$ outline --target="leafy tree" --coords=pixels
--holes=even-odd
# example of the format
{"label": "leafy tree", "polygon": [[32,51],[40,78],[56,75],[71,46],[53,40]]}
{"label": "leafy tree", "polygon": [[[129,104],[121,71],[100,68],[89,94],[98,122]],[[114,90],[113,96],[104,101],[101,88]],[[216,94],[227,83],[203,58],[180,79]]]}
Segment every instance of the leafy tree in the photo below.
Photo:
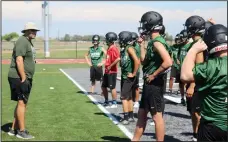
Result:
{"label": "leafy tree", "polygon": [[64,39],[62,40],[66,41],[70,41],[71,39],[71,38],[69,34],[65,34]]}
{"label": "leafy tree", "polygon": [[20,36],[15,32],[11,32],[13,33],[5,34],[2,38],[3,40],[10,41],[15,38],[18,38]]}

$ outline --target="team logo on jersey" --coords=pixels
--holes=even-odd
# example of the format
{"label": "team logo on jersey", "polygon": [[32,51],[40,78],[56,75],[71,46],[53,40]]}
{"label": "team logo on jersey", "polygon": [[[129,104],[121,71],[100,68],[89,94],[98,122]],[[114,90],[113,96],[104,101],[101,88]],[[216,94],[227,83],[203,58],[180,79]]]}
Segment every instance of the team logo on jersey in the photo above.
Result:
{"label": "team logo on jersey", "polygon": [[99,58],[101,54],[100,52],[93,52],[95,53],[91,53],[91,57],[94,58]]}

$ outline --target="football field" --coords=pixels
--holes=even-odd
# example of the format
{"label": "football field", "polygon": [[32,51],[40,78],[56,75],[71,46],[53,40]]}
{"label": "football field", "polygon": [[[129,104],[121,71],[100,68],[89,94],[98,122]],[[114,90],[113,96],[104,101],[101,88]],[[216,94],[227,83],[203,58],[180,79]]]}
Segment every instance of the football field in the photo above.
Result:
{"label": "football field", "polygon": [[[99,82],[97,83],[96,90],[99,93],[95,95],[90,95],[86,92],[90,91],[89,72],[88,66],[84,64],[37,64],[36,71],[34,79],[32,92],[30,97],[26,114],[26,127],[35,138],[34,141],[43,141],[48,140],[63,141],[70,141],[74,140],[89,141],[95,140],[96,141],[129,141],[133,135],[136,124],[136,121],[126,126],[122,125],[119,121],[122,116],[122,105],[120,99],[120,81],[117,81],[117,89],[118,95],[117,100],[118,104],[118,108],[109,108],[107,109],[102,106],[104,99],[100,94]],[[190,116],[186,110],[186,107],[171,102],[166,100],[165,112],[164,116],[166,124],[166,132],[165,141],[187,141],[191,140],[191,135],[192,129]],[[13,113],[16,103],[10,100],[10,91],[7,76],[9,65],[2,65],[2,141],[17,141],[21,139],[7,135],[8,127],[12,125]],[[145,131],[141,139],[145,141],[155,141],[155,131],[154,126],[148,123]],[[134,109],[135,120],[137,121],[137,109]],[[150,115],[148,115],[148,122],[151,122]],[[109,98],[111,101],[111,95],[109,92]],[[55,89],[50,89],[51,86]]]}
{"label": "football field", "polygon": [[[30,140],[38,141],[36,140],[43,141],[53,140],[56,141],[74,141],[72,140],[82,141],[95,140],[93,141],[116,140],[127,140],[127,138],[121,130],[117,127],[108,119],[102,115],[96,115],[102,113],[97,107],[90,102],[87,96],[81,95],[80,91],[58,68],[73,68],[84,67],[86,65],[78,64],[76,65],[37,65],[36,69],[36,73],[34,79],[32,92],[29,100],[26,115],[26,127],[35,138]],[[22,140],[15,137],[9,136],[7,135],[8,127],[11,126],[13,118],[13,112],[17,102],[12,102],[10,99],[10,91],[7,76],[9,65],[3,65],[2,72],[2,133],[2,141],[17,141]],[[50,87],[54,87],[54,89],[50,89]]]}

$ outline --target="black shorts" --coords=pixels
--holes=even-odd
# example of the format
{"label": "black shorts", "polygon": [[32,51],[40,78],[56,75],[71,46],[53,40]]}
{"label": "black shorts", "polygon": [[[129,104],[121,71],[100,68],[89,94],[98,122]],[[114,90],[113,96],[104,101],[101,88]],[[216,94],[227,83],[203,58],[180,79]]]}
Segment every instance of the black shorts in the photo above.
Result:
{"label": "black shorts", "polygon": [[163,94],[164,90],[164,77],[167,75],[163,75],[156,78],[152,81],[152,82],[148,84],[144,82],[142,94],[142,97],[140,103],[140,107],[141,109],[145,109],[147,111],[151,111],[149,112],[153,115],[157,113],[158,112],[164,112],[164,107],[165,107]]}
{"label": "black shorts", "polygon": [[180,76],[180,71],[177,70],[176,72],[175,83],[181,83]]}
{"label": "black shorts", "polygon": [[134,86],[136,89],[139,88],[139,81],[140,73],[137,73],[135,82]]}
{"label": "black shorts", "polygon": [[26,79],[22,84],[21,81],[19,78],[12,78],[8,77],[8,81],[10,86],[11,94],[11,100],[17,101],[19,100],[23,100],[25,104],[28,102],[29,97],[32,87],[32,79]]}
{"label": "black shorts", "polygon": [[102,87],[111,89],[115,89],[116,85],[116,79],[117,81],[116,77],[117,79],[117,73],[114,73],[110,74],[104,74],[103,78]]}
{"label": "black shorts", "polygon": [[132,99],[135,103],[136,91],[138,88],[139,90],[139,81],[140,73],[137,73],[137,74],[134,86],[133,89],[134,87],[134,92],[132,93],[133,97],[132,95],[133,98]]}
{"label": "black shorts", "polygon": [[135,88],[136,90],[135,86],[136,78],[138,77],[132,77],[134,78],[129,78],[125,79],[121,78],[121,95],[120,99],[123,100],[131,100],[133,97],[135,93]]}
{"label": "black shorts", "polygon": [[201,106],[200,108],[201,104],[201,103],[200,99],[201,101],[200,97],[197,92],[194,92],[193,96],[189,98],[190,97],[186,97],[187,111],[192,112],[190,113],[196,112],[200,113],[201,109],[200,110]]}
{"label": "black shorts", "polygon": [[[201,109],[200,105],[201,107],[201,99],[200,94],[199,96],[196,88],[196,86],[194,92],[194,93],[192,97],[188,98],[190,97],[186,97],[187,111],[192,112],[196,112],[200,113]],[[187,84],[186,86],[186,90],[189,88],[190,84]]]}
{"label": "black shorts", "polygon": [[[197,141],[223,141],[227,142],[227,131],[224,131],[218,127],[213,124],[209,122],[204,122],[200,121],[200,123],[198,131]],[[202,121],[202,118],[201,119]]]}
{"label": "black shorts", "polygon": [[101,67],[93,66],[91,66],[90,69],[90,81],[94,82],[97,81],[102,81],[103,73],[102,65]]}
{"label": "black shorts", "polygon": [[175,79],[177,71],[177,70],[173,65],[171,68],[171,72],[170,77],[174,77]]}

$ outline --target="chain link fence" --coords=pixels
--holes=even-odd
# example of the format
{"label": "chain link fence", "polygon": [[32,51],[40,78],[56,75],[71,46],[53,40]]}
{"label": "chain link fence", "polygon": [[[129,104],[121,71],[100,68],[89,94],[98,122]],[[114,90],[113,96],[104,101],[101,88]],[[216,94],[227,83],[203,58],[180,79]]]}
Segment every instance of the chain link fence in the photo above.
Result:
{"label": "chain link fence", "polygon": [[[92,45],[92,41],[68,41],[70,42],[62,41],[49,41],[49,47],[50,57],[47,58],[59,59],[63,58],[64,59],[82,59],[88,50]],[[9,42],[3,41],[2,44],[2,59],[9,59],[11,58],[15,42]],[[40,59],[44,59],[45,58],[44,47],[44,42],[42,41],[34,41],[33,43],[36,51],[36,58]],[[102,42],[101,41],[100,45],[104,46],[106,45]]]}
{"label": "chain link fence", "polygon": [[[50,57],[48,57],[48,58],[57,59],[83,59],[89,48],[89,47],[93,46],[92,41],[68,41],[70,42],[62,41],[49,41],[49,47]],[[10,42],[3,41],[2,44],[2,59],[9,59],[11,58],[15,42],[16,41]],[[45,58],[44,48],[44,42],[42,41],[35,41],[33,42],[36,52],[36,58],[41,59],[47,58],[46,57]],[[101,41],[100,46],[103,46],[106,50],[107,48],[107,44],[106,46],[105,42]],[[173,43],[169,42],[167,42],[171,45]],[[118,42],[116,45],[119,47]]]}

